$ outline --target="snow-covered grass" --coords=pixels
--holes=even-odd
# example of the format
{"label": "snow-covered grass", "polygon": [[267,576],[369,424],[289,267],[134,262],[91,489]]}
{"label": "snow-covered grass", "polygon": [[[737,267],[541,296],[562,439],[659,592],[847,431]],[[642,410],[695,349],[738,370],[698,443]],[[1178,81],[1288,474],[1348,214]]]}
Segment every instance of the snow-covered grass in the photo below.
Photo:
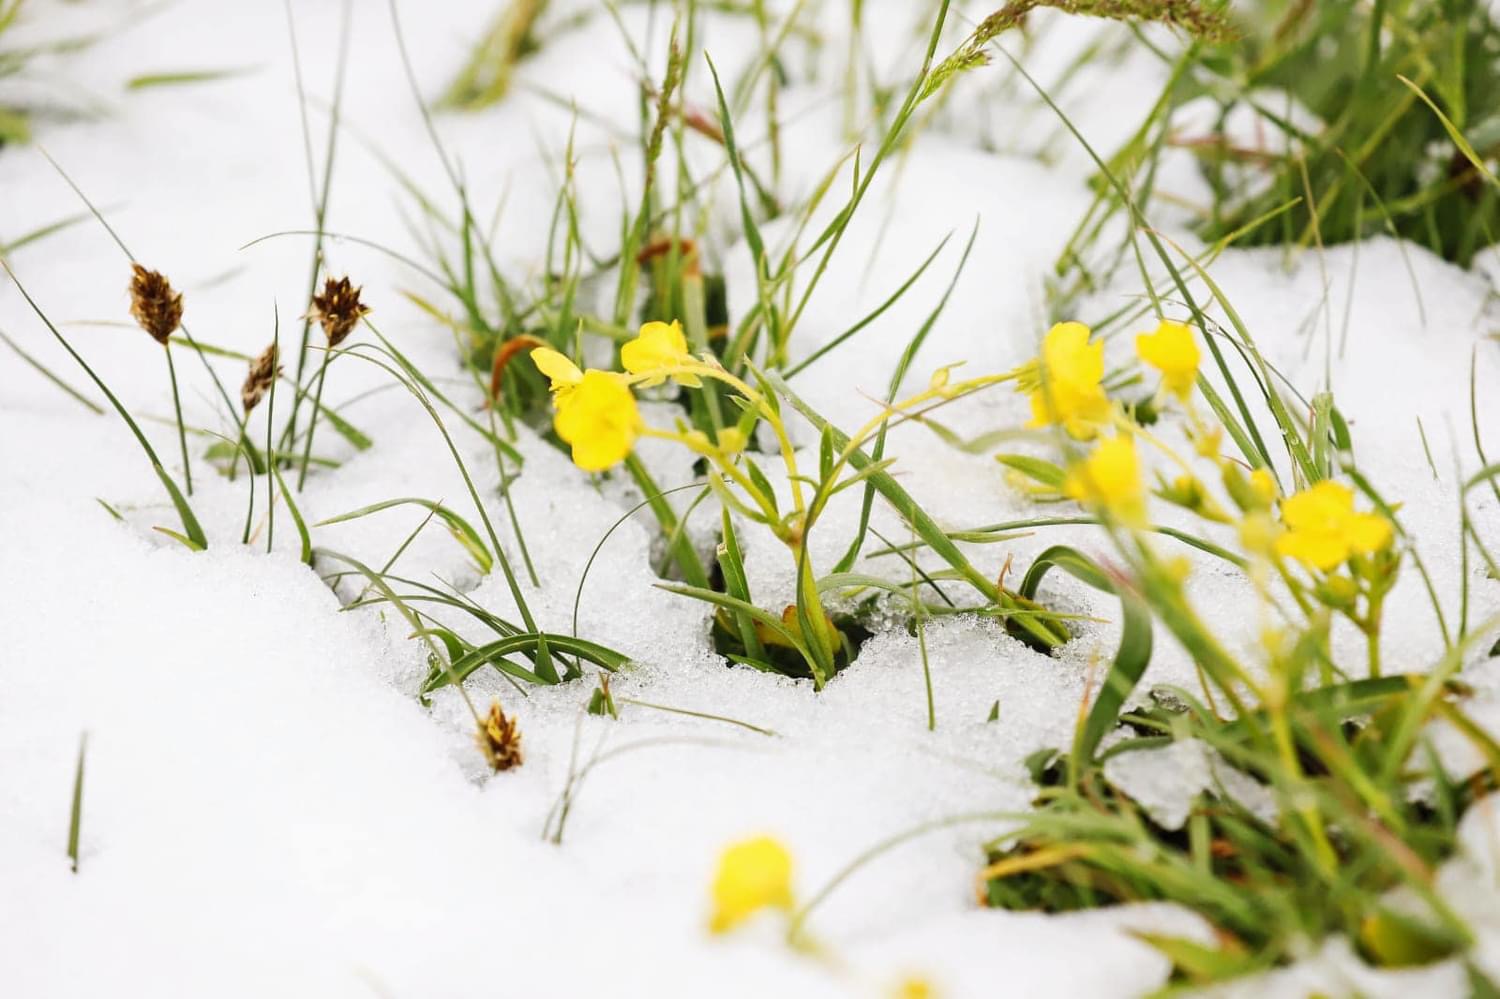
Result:
{"label": "snow-covered grass", "polygon": [[[1203,207],[1227,203],[1221,177],[1196,169],[1193,134],[1262,143],[1282,108],[1240,99],[1221,126],[1189,100],[1157,101],[1197,50],[1189,32],[1029,11],[1026,31],[994,35],[986,4],[516,4],[504,14],[462,3],[121,3],[34,5],[4,35],[27,47],[108,27],[82,55],[43,50],[27,67],[109,106],[94,121],[35,123],[39,146],[0,148],[0,245],[69,222],[6,253],[0,327],[10,345],[0,383],[0,883],[0,987],[6,994],[455,995],[922,995],[1132,995],[1222,976],[1246,994],[1466,994],[1500,972],[1500,886],[1490,788],[1496,765],[1497,447],[1495,251],[1465,270],[1395,238],[1246,250],[1203,242]],[[627,461],[586,475],[554,430],[550,388],[530,353],[541,346],[634,380],[599,406],[639,415]],[[1330,569],[1266,546],[1293,495],[1324,479],[1346,483],[1383,534]],[[720,851],[766,833],[793,857],[791,907],[710,933]],[[1086,321],[1103,347],[1105,407],[1075,435],[1028,420],[1072,405],[1071,361],[1026,366],[1054,319]],[[169,276],[186,307],[173,347],[181,417],[157,345],[130,320],[131,259]],[[1178,395],[1136,353],[1157,313],[1192,323],[1202,380]],[[346,273],[373,312],[330,354],[311,299]],[[691,354],[621,354],[647,320],[681,319]],[[286,374],[246,415],[234,389],[273,340]],[[474,742],[493,702],[520,731],[519,766]],[[1088,459],[1129,434],[1149,497]],[[573,447],[620,430],[585,420]],[[117,412],[61,341],[119,398]],[[1124,14],[1196,8],[1130,1]]]}

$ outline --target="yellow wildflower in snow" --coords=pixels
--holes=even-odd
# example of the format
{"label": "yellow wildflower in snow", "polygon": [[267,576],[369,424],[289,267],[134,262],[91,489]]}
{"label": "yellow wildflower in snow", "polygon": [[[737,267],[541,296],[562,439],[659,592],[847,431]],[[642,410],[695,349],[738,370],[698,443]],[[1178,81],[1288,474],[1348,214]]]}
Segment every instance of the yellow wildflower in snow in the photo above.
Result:
{"label": "yellow wildflower in snow", "polygon": [[771,837],[760,836],[730,845],[722,854],[712,886],[713,911],[709,929],[717,933],[727,932],[764,908],[788,910],[794,905],[791,886],[792,858],[783,845]]}
{"label": "yellow wildflower in snow", "polygon": [[1018,390],[1030,392],[1032,419],[1028,425],[1034,427],[1060,423],[1075,439],[1091,439],[1110,416],[1110,404],[1101,384],[1104,373],[1103,342],[1090,342],[1090,329],[1081,323],[1065,322],[1053,326],[1044,337],[1040,359],[1022,369]]}
{"label": "yellow wildflower in snow", "polygon": [[1391,524],[1380,514],[1354,512],[1354,492],[1342,484],[1325,480],[1284,500],[1282,504],[1282,520],[1288,530],[1277,539],[1275,546],[1277,553],[1321,571],[1329,571],[1355,554],[1370,554],[1386,548],[1392,541]]}
{"label": "yellow wildflower in snow", "polygon": [[1106,511],[1115,518],[1126,523],[1139,524],[1145,520],[1146,494],[1134,441],[1130,436],[1120,435],[1101,442],[1089,455],[1070,470],[1063,485],[1063,493],[1088,506]]}
{"label": "yellow wildflower in snow", "polygon": [[[661,384],[669,376],[659,373],[664,369],[695,363],[689,351],[680,323],[675,320],[671,323],[649,322],[642,326],[637,337],[621,348],[621,362],[630,374],[647,376],[641,383],[644,388]],[[698,376],[690,373],[679,373],[670,376],[678,384],[689,387],[697,387],[702,384]]]}
{"label": "yellow wildflower in snow", "polygon": [[616,373],[590,369],[580,375],[578,382],[557,395],[554,426],[560,438],[571,445],[573,461],[582,469],[592,472],[603,471],[624,460],[629,454],[642,425],[636,401],[627,383]]}
{"label": "yellow wildflower in snow", "polygon": [[1142,361],[1161,372],[1164,386],[1184,400],[1190,395],[1196,380],[1201,354],[1189,326],[1179,322],[1162,320],[1155,332],[1137,336],[1136,343],[1138,355]]}
{"label": "yellow wildflower in snow", "polygon": [[575,388],[584,378],[583,372],[566,356],[551,348],[541,347],[530,351],[531,359],[541,373],[549,379],[551,391],[559,397]]}
{"label": "yellow wildflower in snow", "polygon": [[900,981],[892,993],[892,999],[937,999],[938,993],[935,987],[927,979],[917,976],[909,976]]}

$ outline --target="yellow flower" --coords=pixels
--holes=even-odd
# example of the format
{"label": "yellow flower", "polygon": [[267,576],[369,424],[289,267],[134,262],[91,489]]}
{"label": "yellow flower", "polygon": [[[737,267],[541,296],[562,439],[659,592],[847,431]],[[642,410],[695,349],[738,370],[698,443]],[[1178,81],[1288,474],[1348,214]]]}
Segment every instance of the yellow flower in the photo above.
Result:
{"label": "yellow flower", "polygon": [[1132,437],[1120,435],[1101,442],[1085,459],[1074,466],[1064,482],[1063,490],[1066,495],[1086,505],[1103,510],[1124,523],[1139,524],[1145,520],[1146,494]]}
{"label": "yellow flower", "polygon": [[936,999],[938,993],[934,986],[925,978],[913,975],[905,978],[898,983],[892,994],[892,999]]}
{"label": "yellow flower", "polygon": [[731,845],[722,854],[712,887],[713,909],[710,925],[712,932],[725,933],[765,907],[790,910],[793,904],[791,885],[792,858],[783,845],[771,837],[760,836]]}
{"label": "yellow flower", "polygon": [[1040,358],[1021,369],[1017,390],[1030,392],[1032,419],[1028,425],[1034,427],[1060,423],[1075,439],[1091,439],[1099,427],[1110,419],[1110,405],[1101,385],[1104,373],[1103,342],[1089,343],[1090,330],[1079,322],[1064,322],[1051,327],[1044,339]]}
{"label": "yellow flower", "polygon": [[626,458],[642,425],[637,405],[629,387],[621,376],[612,372],[589,370],[581,375],[576,384],[557,394],[557,409],[554,424],[558,436],[571,445],[573,460],[582,469],[592,472],[604,471]]}
{"label": "yellow flower", "polygon": [[552,348],[541,347],[530,351],[530,357],[540,372],[550,380],[551,391],[559,397],[559,403],[564,394],[577,387],[584,377],[583,373],[569,358]]}
{"label": "yellow flower", "polygon": [[1282,519],[1288,530],[1276,540],[1277,554],[1294,559],[1320,571],[1329,571],[1355,554],[1369,554],[1385,549],[1392,541],[1391,523],[1377,513],[1355,513],[1353,492],[1342,484],[1324,480],[1282,502]]}
{"label": "yellow flower", "polygon": [[1189,396],[1195,383],[1201,355],[1190,328],[1184,323],[1163,320],[1154,333],[1138,335],[1136,340],[1137,352],[1140,359],[1162,373],[1164,386],[1184,400]]}
{"label": "yellow flower", "polygon": [[[632,374],[647,376],[641,383],[644,388],[661,384],[668,377],[660,372],[664,369],[696,363],[689,352],[680,323],[675,320],[671,323],[649,322],[642,326],[636,339],[625,344],[620,351],[623,367]],[[702,383],[696,374],[679,373],[671,376],[678,384],[689,387],[698,387]]]}

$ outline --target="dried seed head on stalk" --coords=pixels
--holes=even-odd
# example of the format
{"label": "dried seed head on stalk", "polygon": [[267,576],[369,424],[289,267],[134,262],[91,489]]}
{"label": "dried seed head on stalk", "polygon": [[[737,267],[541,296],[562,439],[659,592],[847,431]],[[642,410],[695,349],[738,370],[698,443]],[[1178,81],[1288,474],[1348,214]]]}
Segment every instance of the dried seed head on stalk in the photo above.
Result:
{"label": "dried seed head on stalk", "polygon": [[130,313],[139,325],[160,344],[166,345],[171,335],[180,326],[183,310],[182,295],[174,291],[169,282],[160,272],[149,270],[137,263],[132,263],[133,275],[129,289],[131,300]]}
{"label": "dried seed head on stalk", "polygon": [[307,316],[316,320],[321,324],[330,348],[336,347],[351,333],[361,317],[371,310],[360,302],[361,288],[353,287],[347,276],[338,279],[327,278],[321,293],[314,295]]}
{"label": "dried seed head on stalk", "polygon": [[523,761],[521,746],[521,734],[515,720],[506,716],[498,699],[494,699],[487,715],[480,724],[476,737],[476,741],[492,769],[496,772],[508,770],[520,765]]}
{"label": "dried seed head on stalk", "polygon": [[251,361],[248,373],[242,388],[242,401],[244,410],[247,415],[256,407],[272,384],[283,373],[279,361],[279,350],[274,342],[261,354]]}

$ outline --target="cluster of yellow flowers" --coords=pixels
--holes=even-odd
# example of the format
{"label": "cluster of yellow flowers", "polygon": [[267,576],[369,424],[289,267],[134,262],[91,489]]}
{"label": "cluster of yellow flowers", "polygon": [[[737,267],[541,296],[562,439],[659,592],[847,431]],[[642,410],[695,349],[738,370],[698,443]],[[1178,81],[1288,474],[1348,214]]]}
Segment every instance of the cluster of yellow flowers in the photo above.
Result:
{"label": "cluster of yellow flowers", "polygon": [[580,370],[574,362],[556,350],[543,347],[531,351],[531,359],[551,383],[555,408],[554,427],[559,437],[571,446],[574,462],[585,471],[603,472],[627,458],[638,436],[645,430],[631,386],[652,387],[670,378],[687,388],[701,385],[700,375],[692,369],[702,364],[691,356],[680,323],[674,323],[650,322],[642,326],[637,337],[623,346],[620,357],[628,375],[600,369]]}
{"label": "cluster of yellow flowers", "polygon": [[[1278,496],[1274,479],[1266,469],[1253,469],[1247,477],[1236,464],[1218,456],[1219,430],[1208,427],[1192,408],[1191,399],[1202,355],[1188,324],[1164,319],[1154,331],[1136,337],[1137,358],[1160,374],[1161,396],[1174,398],[1185,407],[1202,456],[1217,462],[1230,493],[1242,510],[1241,535],[1252,552],[1290,559],[1321,573],[1330,573],[1355,556],[1372,555],[1388,548],[1394,539],[1390,522],[1380,513],[1356,511],[1353,490],[1332,480],[1320,481],[1280,501],[1280,523],[1268,515]],[[1109,428],[1114,430],[1068,470],[1062,493],[1126,526],[1145,526],[1148,494],[1136,445],[1137,439],[1149,441],[1186,469],[1186,463],[1127,417],[1105,392],[1103,346],[1083,324],[1065,321],[1047,332],[1038,358],[1017,370],[1017,389],[1029,393],[1033,427],[1057,425],[1075,440],[1092,441]],[[1189,471],[1159,494],[1216,521],[1229,519],[1207,495],[1201,484]]]}

